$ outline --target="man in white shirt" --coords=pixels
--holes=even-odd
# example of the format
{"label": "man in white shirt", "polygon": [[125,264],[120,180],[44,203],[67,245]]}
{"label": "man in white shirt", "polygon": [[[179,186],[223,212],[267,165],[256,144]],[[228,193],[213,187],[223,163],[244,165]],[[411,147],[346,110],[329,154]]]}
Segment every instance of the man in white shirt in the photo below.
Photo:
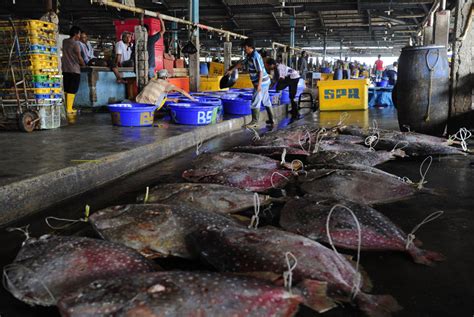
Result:
{"label": "man in white shirt", "polygon": [[270,58],[267,61],[267,68],[274,71],[273,82],[276,82],[276,90],[279,91],[289,87],[289,94],[292,106],[291,111],[292,120],[298,119],[299,115],[298,110],[298,106],[295,100],[297,91],[298,83],[300,79],[300,75],[298,71],[291,68],[281,63],[277,63],[274,59]]}
{"label": "man in white shirt", "polygon": [[115,46],[115,59],[111,62],[110,66],[116,77],[118,83],[127,83],[121,76],[118,70],[118,67],[134,67],[134,62],[132,58],[132,51],[133,51],[131,42],[132,38],[132,34],[129,32],[122,32],[122,40],[117,42]]}

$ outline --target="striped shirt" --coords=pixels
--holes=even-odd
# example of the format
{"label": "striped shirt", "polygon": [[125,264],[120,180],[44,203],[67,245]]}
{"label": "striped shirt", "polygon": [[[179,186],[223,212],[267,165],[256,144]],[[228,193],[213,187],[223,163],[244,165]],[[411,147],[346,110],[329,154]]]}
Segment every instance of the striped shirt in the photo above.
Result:
{"label": "striped shirt", "polygon": [[245,64],[247,65],[252,83],[257,84],[259,80],[259,73],[262,72],[262,83],[263,83],[270,80],[269,76],[265,69],[262,57],[260,55],[255,49],[252,53],[245,58],[244,63]]}

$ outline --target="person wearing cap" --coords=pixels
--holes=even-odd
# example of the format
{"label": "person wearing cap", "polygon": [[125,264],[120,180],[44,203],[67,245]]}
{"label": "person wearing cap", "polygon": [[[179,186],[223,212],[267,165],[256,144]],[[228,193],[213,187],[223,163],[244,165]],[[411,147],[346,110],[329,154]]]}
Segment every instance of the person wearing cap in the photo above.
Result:
{"label": "person wearing cap", "polygon": [[246,127],[258,127],[259,116],[260,112],[260,106],[263,102],[268,115],[268,119],[266,123],[272,126],[275,124],[272,105],[269,94],[270,83],[271,81],[269,76],[265,68],[261,55],[256,51],[254,41],[253,39],[247,38],[242,42],[242,46],[246,54],[246,58],[233,66],[225,74],[230,75],[236,68],[240,68],[243,64],[247,65],[250,76],[254,89],[251,106],[252,116],[251,122],[243,126]]}
{"label": "person wearing cap", "polygon": [[276,81],[276,90],[279,91],[289,87],[289,95],[291,102],[292,107],[291,112],[292,120],[297,120],[299,116],[298,110],[298,106],[295,100],[297,91],[298,84],[300,79],[300,75],[298,71],[291,68],[287,66],[282,63],[278,63],[272,58],[268,58],[266,65],[269,70],[273,70],[274,74],[272,83]]}
{"label": "person wearing cap", "polygon": [[[182,94],[193,101],[196,101],[192,96],[182,89],[172,84],[167,81],[168,75],[168,71],[165,69],[163,69],[158,72],[158,78],[151,79],[141,92],[136,96],[136,102],[146,104],[152,104],[160,106],[156,109],[158,110],[162,107],[166,99],[168,93],[174,91],[178,92]],[[173,99],[172,102],[177,102],[177,99]]]}

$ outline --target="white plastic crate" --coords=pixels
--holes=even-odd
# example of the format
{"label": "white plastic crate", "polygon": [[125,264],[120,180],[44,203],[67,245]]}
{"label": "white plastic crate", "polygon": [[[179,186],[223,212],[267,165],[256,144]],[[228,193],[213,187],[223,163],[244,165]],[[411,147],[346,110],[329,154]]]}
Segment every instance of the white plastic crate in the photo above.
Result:
{"label": "white plastic crate", "polygon": [[59,128],[61,125],[61,109],[62,105],[60,104],[56,104],[58,105],[44,106],[39,107],[38,112],[40,117],[40,121],[39,128],[42,129],[52,129]]}

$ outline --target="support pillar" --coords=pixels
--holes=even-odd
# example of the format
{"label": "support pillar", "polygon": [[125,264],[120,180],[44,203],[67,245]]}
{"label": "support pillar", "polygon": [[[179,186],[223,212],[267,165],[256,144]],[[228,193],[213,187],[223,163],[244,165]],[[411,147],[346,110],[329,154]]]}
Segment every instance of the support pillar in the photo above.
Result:
{"label": "support pillar", "polygon": [[172,36],[172,48],[174,53],[177,58],[179,53],[178,44],[178,33],[179,31],[177,22],[171,22]]}
{"label": "support pillar", "polygon": [[286,52],[286,48],[285,50],[282,54],[282,64],[287,65],[288,65],[288,53]]}
{"label": "support pillar", "polygon": [[295,16],[290,16],[290,47],[295,47],[295,33],[296,21]]}
{"label": "support pillar", "polygon": [[327,32],[324,36],[323,51],[323,61],[326,61],[327,55]]}
{"label": "support pillar", "polygon": [[343,42],[341,39],[340,44],[340,58],[338,59],[342,60],[343,58],[342,59],[343,55]]}
{"label": "support pillar", "polygon": [[226,42],[224,42],[224,69],[227,70],[229,69],[231,65],[232,49],[232,42],[231,42],[228,37]]}
{"label": "support pillar", "polygon": [[448,131],[451,135],[460,128],[465,127],[469,129],[474,127],[474,65],[474,23],[472,23],[473,14],[471,13],[473,0],[457,0],[454,14],[455,18],[453,48],[451,71],[450,104],[450,117],[448,123]]}
{"label": "support pillar", "polygon": [[[200,54],[199,31],[198,27],[192,30],[191,41],[195,46],[198,51],[194,54],[189,56],[189,63],[190,85],[190,90],[195,92],[199,90],[200,82]],[[199,0],[190,0],[189,3],[190,20],[195,24],[199,23]]]}
{"label": "support pillar", "polygon": [[435,14],[434,37],[434,44],[438,45],[442,45],[446,47],[448,46],[449,34],[450,21],[450,17],[451,15],[449,10],[443,10],[445,11],[440,11]]}

